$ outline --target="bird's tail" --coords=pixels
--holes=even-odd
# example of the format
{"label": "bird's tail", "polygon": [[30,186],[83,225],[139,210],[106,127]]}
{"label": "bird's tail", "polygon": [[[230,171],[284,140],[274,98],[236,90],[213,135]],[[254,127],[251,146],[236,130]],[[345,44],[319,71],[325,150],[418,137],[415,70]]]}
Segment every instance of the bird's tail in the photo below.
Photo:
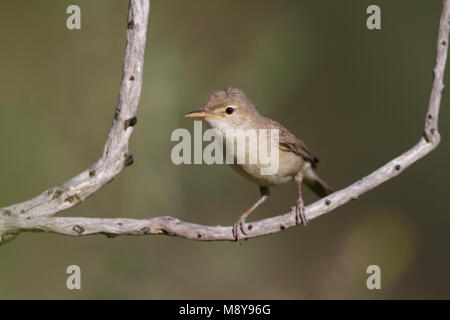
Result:
{"label": "bird's tail", "polygon": [[310,167],[305,168],[304,175],[304,181],[307,186],[317,195],[322,198],[334,192],[334,190],[325,183],[315,172],[312,167],[308,166]]}

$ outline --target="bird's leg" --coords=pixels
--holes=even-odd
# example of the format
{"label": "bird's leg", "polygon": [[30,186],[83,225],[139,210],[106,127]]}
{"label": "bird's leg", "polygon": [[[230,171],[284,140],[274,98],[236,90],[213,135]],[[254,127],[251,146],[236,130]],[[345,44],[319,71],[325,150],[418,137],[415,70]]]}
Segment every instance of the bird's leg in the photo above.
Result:
{"label": "bird's leg", "polygon": [[247,210],[242,214],[234,225],[233,227],[233,231],[235,239],[238,241],[240,240],[239,233],[239,228],[244,235],[246,235],[247,234],[244,227],[245,221],[246,219],[250,214],[252,212],[262,203],[268,198],[270,193],[268,187],[264,187],[260,186],[260,191],[261,195],[260,199],[256,202]]}
{"label": "bird's leg", "polygon": [[303,177],[301,173],[299,173],[295,176],[295,180],[297,184],[298,190],[298,197],[296,205],[295,215],[296,223],[298,224],[302,224],[305,226],[307,225],[307,221],[306,217],[304,213],[304,204],[302,194],[302,183]]}

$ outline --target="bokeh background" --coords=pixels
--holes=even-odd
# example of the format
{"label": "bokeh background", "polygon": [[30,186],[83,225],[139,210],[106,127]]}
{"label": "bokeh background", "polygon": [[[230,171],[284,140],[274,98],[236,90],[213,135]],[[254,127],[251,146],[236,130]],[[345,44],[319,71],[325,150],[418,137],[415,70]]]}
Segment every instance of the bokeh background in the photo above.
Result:
{"label": "bokeh background", "polygon": [[[68,216],[144,218],[168,214],[193,223],[230,225],[258,196],[258,189],[225,166],[189,165],[176,166],[170,161],[171,133],[175,128],[193,129],[193,123],[182,115],[200,106],[214,90],[231,86],[242,88],[263,114],[278,120],[303,140],[321,160],[319,174],[335,188],[345,187],[414,145],[421,135],[431,84],[431,70],[434,64],[440,1],[297,0],[293,1],[244,0],[152,0],[142,95],[130,148],[136,161],[86,202],[59,215]],[[241,245],[231,242],[198,242],[163,236],[107,238],[103,236],[74,238],[53,234],[25,233],[0,249],[0,299],[24,298],[99,299],[237,298],[290,299],[366,298],[371,299],[450,298],[449,208],[448,193],[450,154],[448,140],[450,133],[449,97],[443,96],[440,128],[443,139],[439,148],[398,177],[303,228],[299,227],[271,236],[246,241]],[[84,170],[100,156],[118,97],[126,32],[127,2],[122,0],[98,1],[17,1],[0,1],[0,151],[0,207],[26,200]],[[272,197],[252,215],[250,221],[286,212],[295,201],[296,191],[294,183],[272,189]],[[65,286],[67,265],[78,264],[82,271],[82,291],[68,291]],[[366,9],[372,3],[382,7],[382,30],[371,31],[366,28]],[[71,31],[66,28],[66,7],[72,3],[81,6],[82,30]],[[366,287],[366,267],[373,264],[381,266],[382,290],[369,291]],[[306,192],[306,203],[317,200],[312,193]]]}

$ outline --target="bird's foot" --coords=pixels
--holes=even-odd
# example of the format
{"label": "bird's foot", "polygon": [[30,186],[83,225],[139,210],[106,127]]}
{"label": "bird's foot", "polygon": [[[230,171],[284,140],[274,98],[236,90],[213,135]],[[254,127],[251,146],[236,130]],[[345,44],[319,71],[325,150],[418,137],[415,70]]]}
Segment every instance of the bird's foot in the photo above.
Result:
{"label": "bird's foot", "polygon": [[295,209],[295,219],[297,224],[302,224],[305,226],[307,226],[307,221],[306,217],[304,213],[304,208],[303,201],[297,201],[297,203]]}
{"label": "bird's foot", "polygon": [[245,222],[245,219],[240,218],[233,226],[233,234],[235,238],[235,240],[239,242],[240,243],[241,238],[241,234],[245,236],[247,233],[244,226]]}

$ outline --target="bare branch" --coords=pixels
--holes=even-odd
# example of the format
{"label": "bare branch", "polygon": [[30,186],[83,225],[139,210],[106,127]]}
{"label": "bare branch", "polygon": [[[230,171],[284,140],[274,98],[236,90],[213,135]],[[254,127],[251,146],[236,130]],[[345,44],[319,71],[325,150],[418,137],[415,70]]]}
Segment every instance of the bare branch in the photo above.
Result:
{"label": "bare branch", "polygon": [[143,67],[147,25],[149,10],[149,0],[130,0],[127,24],[127,41],[123,68],[123,72],[118,104],[115,111],[113,123],[108,135],[101,158],[95,163],[83,172],[60,185],[45,191],[36,197],[24,202],[0,209],[0,236],[4,233],[1,218],[5,217],[9,219],[28,219],[45,216],[50,216],[58,212],[69,208],[84,200],[110,181],[127,165],[132,164],[132,156],[128,151],[128,141],[136,121],[136,115],[142,84]]}
{"label": "bare branch", "polygon": [[[162,234],[182,237],[195,240],[234,240],[231,226],[206,226],[184,222],[172,217],[157,217],[149,219],[119,219],[78,218],[51,217],[41,211],[42,206],[35,215],[20,215],[15,211],[5,215],[3,210],[4,219],[0,215],[0,234],[4,233],[3,239],[7,241],[7,235],[14,234],[25,231],[41,231],[76,236],[98,234],[104,234],[108,236],[125,235],[133,235]],[[436,148],[441,140],[438,130],[438,118],[442,93],[444,88],[443,81],[448,48],[448,41],[450,22],[450,0],[443,0],[442,15],[441,15],[437,45],[436,65],[433,71],[434,76],[428,109],[426,116],[424,135],[415,146],[367,176],[347,187],[311,204],[305,208],[305,214],[308,220],[316,218],[331,211],[396,176],[402,172],[412,164],[425,156]],[[244,238],[252,238],[278,232],[296,226],[295,215],[293,211],[278,216],[246,224],[247,234]],[[121,157],[126,153],[126,149],[122,149],[120,143],[107,145],[104,153],[110,148]],[[117,164],[113,160],[105,166]],[[66,196],[74,190],[64,191]],[[122,116],[121,120],[128,119]],[[129,113],[132,117],[135,113]]]}

